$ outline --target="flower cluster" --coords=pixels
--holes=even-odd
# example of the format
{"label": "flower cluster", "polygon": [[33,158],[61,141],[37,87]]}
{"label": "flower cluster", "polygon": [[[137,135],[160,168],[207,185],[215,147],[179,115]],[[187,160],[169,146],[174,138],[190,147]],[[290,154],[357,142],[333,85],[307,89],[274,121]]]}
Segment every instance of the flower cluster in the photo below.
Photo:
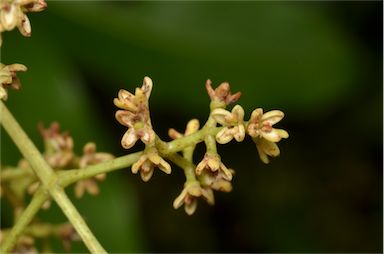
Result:
{"label": "flower cluster", "polygon": [[47,7],[45,0],[0,0],[0,47],[2,43],[2,38],[1,33],[5,31],[10,31],[17,27],[22,35],[28,37],[31,35],[31,25],[29,19],[25,13],[32,12],[39,12],[43,10]]}
{"label": "flower cluster", "polygon": [[[206,81],[206,89],[211,100],[210,107],[211,111],[209,119],[201,130],[198,119],[193,119],[188,122],[185,132],[181,133],[172,128],[167,133],[174,140],[168,143],[157,137],[151,125],[148,102],[152,87],[152,81],[149,77],[145,77],[142,87],[136,88],[135,95],[125,90],[119,90],[118,97],[114,99],[114,103],[119,109],[116,113],[116,120],[128,128],[121,141],[123,148],[127,149],[132,147],[139,139],[146,145],[143,154],[132,166],[132,173],[140,172],[141,178],[146,182],[151,178],[155,167],[170,175],[171,171],[171,166],[165,159],[172,161],[183,169],[186,177],[186,181],[183,189],[179,196],[175,199],[173,205],[175,209],[184,205],[186,213],[190,215],[195,212],[197,205],[197,199],[201,197],[206,200],[208,204],[214,204],[214,191],[230,192],[232,188],[231,182],[234,174],[234,170],[226,167],[223,163],[220,156],[217,152],[216,143],[225,144],[234,139],[238,142],[244,141],[246,133],[250,135],[256,144],[261,160],[266,163],[270,162],[267,156],[276,156],[280,153],[276,143],[282,138],[288,138],[287,131],[272,128],[272,125],[281,120],[284,114],[280,111],[276,110],[265,113],[259,108],[254,110],[249,121],[244,121],[244,109],[239,105],[235,105],[231,111],[226,110],[227,106],[240,98],[240,92],[232,94],[229,83],[224,82],[214,89],[210,80]],[[201,141],[205,142],[207,150],[202,160],[195,166],[193,154],[196,146]],[[177,152],[169,152],[170,147],[177,147]],[[217,128],[217,123],[222,126]]]}
{"label": "flower cluster", "polygon": [[[44,157],[50,166],[55,169],[62,169],[77,168],[81,169],[91,165],[93,165],[115,158],[112,154],[101,152],[96,152],[96,144],[92,142],[87,143],[83,148],[83,156],[76,156],[74,149],[74,144],[73,139],[68,132],[60,132],[60,126],[57,122],[53,122],[46,130],[41,123],[38,127],[44,141],[45,147]],[[106,174],[99,174],[94,177],[78,181],[75,185],[75,197],[80,198],[87,192],[92,195],[96,195],[100,192],[96,181],[102,181],[106,178]],[[38,182],[30,186],[29,191],[30,193],[34,193],[38,186]],[[49,205],[45,206],[49,208]]]}
{"label": "flower cluster", "polygon": [[[80,168],[84,168],[88,166],[98,164],[102,162],[110,160],[114,158],[112,154],[101,152],[96,152],[96,143],[90,142],[84,146],[83,151],[83,155],[80,159],[78,164]],[[105,180],[107,174],[100,174],[90,178],[78,181],[75,186],[75,196],[80,199],[84,194],[85,191],[92,195],[96,195],[99,193],[99,189],[96,180],[101,181]]]}
{"label": "flower cluster", "polygon": [[3,65],[5,64],[0,63],[0,99],[3,100],[7,100],[8,94],[6,88],[10,88],[18,90],[22,87],[21,86],[19,78],[16,76],[16,72],[20,71],[24,71],[23,72],[27,70],[26,66],[19,64]]}
{"label": "flower cluster", "polygon": [[121,141],[123,148],[128,149],[132,147],[137,141],[139,138],[143,143],[148,144],[153,143],[155,139],[155,132],[153,131],[150,119],[148,100],[150,96],[152,88],[152,81],[149,77],[145,77],[141,88],[136,88],[134,95],[126,90],[121,89],[118,94],[118,98],[114,98],[114,104],[121,109],[116,112],[116,118],[120,123],[128,128]]}
{"label": "flower cluster", "polygon": [[280,141],[283,138],[288,138],[289,136],[286,130],[280,129],[276,129],[271,126],[280,121],[284,117],[284,113],[279,110],[273,110],[263,114],[263,108],[258,108],[253,111],[248,122],[244,122],[244,110],[240,105],[236,105],[230,112],[222,108],[218,108],[212,111],[211,115],[217,123],[221,124],[224,127],[217,133],[216,138],[217,142],[221,144],[225,144],[229,142],[234,138],[239,142],[243,141],[246,133],[251,136],[256,145],[260,158],[265,163],[269,163],[269,156],[275,157],[279,155],[280,151],[276,143]]}
{"label": "flower cluster", "polygon": [[123,89],[118,92],[118,98],[114,98],[114,104],[121,109],[117,111],[115,115],[118,122],[128,128],[121,140],[121,144],[123,148],[128,149],[132,147],[139,139],[147,146],[143,154],[137,162],[132,165],[132,172],[135,174],[139,172],[143,181],[148,182],[153,174],[155,166],[167,174],[171,174],[171,166],[159,155],[155,145],[155,141],[156,135],[152,127],[149,110],[149,99],[153,85],[151,78],[145,76],[142,86],[135,89],[135,95]]}

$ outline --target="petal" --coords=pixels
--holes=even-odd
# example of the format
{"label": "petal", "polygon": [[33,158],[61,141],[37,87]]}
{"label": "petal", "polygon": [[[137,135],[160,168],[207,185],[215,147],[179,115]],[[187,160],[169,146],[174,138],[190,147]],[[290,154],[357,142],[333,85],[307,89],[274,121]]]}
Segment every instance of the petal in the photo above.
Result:
{"label": "petal", "polygon": [[228,111],[224,109],[220,108],[219,108],[212,111],[211,115],[215,121],[219,123],[224,126],[227,126],[228,124],[226,118],[230,118],[232,116],[231,112]]}
{"label": "petal", "polygon": [[134,101],[134,97],[135,97],[133,94],[126,90],[122,89],[120,89],[118,93],[118,96],[119,100],[125,101],[125,100],[133,102]]}
{"label": "petal", "polygon": [[166,173],[166,174],[170,174],[171,172],[171,168],[170,164],[163,159],[161,157],[161,160],[159,164],[158,165],[159,169]]}
{"label": "petal", "polygon": [[152,143],[155,139],[155,134],[153,130],[151,129],[153,128],[151,128],[146,125],[146,127],[144,127],[143,132],[141,138],[140,138],[143,143],[148,144]]}
{"label": "petal", "polygon": [[202,188],[202,195],[207,202],[208,204],[213,205],[214,205],[214,195],[212,189],[208,188],[204,188],[203,190]]}
{"label": "petal", "polygon": [[277,142],[281,140],[281,136],[280,136],[278,131],[275,130],[277,129],[272,129],[272,131],[268,132],[263,131],[262,133],[261,131],[262,137],[271,142]]}
{"label": "petal", "polygon": [[[263,148],[260,142],[261,141],[255,141],[256,143],[256,147],[258,151],[259,156],[262,162],[266,164],[270,163],[269,162],[269,159],[266,153],[265,153]],[[253,139],[256,140],[261,140],[259,139]]]}
{"label": "petal", "polygon": [[119,123],[125,126],[129,127],[133,127],[134,123],[134,114],[128,111],[124,110],[119,110],[115,112],[115,117]]}
{"label": "petal", "polygon": [[220,167],[220,159],[215,156],[208,155],[206,158],[207,158],[207,165],[211,170],[212,171],[217,171]]}
{"label": "petal", "polygon": [[244,109],[239,105],[235,105],[233,109],[232,110],[232,114],[236,120],[237,123],[242,123],[244,118]]}
{"label": "petal", "polygon": [[197,200],[195,199],[189,204],[185,204],[184,209],[185,207],[185,211],[188,215],[192,215],[195,211],[197,207]]}
{"label": "petal", "polygon": [[278,122],[284,117],[284,113],[282,111],[278,110],[273,110],[268,112],[267,112],[262,116],[261,121],[265,123],[265,122],[271,125],[271,126]]}
{"label": "petal", "polygon": [[217,180],[212,183],[211,188],[215,190],[224,192],[228,192],[232,191],[232,186],[231,182],[224,180]]}
{"label": "petal", "polygon": [[81,198],[84,194],[85,188],[85,184],[84,180],[81,180],[77,182],[74,189],[75,193],[75,195],[77,198]]}
{"label": "petal", "polygon": [[31,35],[31,25],[28,17],[25,14],[22,16],[21,23],[19,23],[18,28],[20,32],[23,36],[30,37]]}
{"label": "petal", "polygon": [[148,158],[152,163],[156,165],[160,164],[160,163],[162,159],[158,154],[156,150],[154,151],[156,152],[151,152],[147,154]]}
{"label": "petal", "polygon": [[83,153],[86,154],[92,154],[96,152],[96,144],[92,142],[88,142],[88,144],[87,142],[83,149]]}
{"label": "petal", "polygon": [[147,171],[141,170],[140,173],[141,177],[144,182],[148,182],[152,176],[154,171],[152,167],[152,170]]}
{"label": "petal", "polygon": [[226,127],[224,128],[216,134],[216,141],[221,144],[225,144],[229,142],[233,139],[233,135],[231,135],[231,131]]}
{"label": "petal", "polygon": [[259,121],[261,118],[263,114],[263,109],[261,108],[257,108],[254,110],[253,111],[251,115],[251,117],[249,121],[250,122],[254,123]]}
{"label": "petal", "polygon": [[168,131],[168,134],[170,138],[175,139],[182,137],[183,135],[174,129],[172,128],[171,127]]}
{"label": "petal", "polygon": [[85,183],[85,185],[87,192],[91,195],[95,196],[95,195],[99,194],[100,191],[98,187],[96,182],[90,179],[87,179]]}
{"label": "petal", "polygon": [[197,119],[194,119],[190,120],[187,124],[185,134],[185,135],[189,135],[196,132],[199,129],[200,125],[199,120]]}
{"label": "petal", "polygon": [[289,136],[288,132],[282,129],[275,129],[275,130],[281,138],[288,138]]}
{"label": "petal", "polygon": [[147,156],[146,155],[142,155],[139,159],[138,161],[137,161],[133,164],[131,169],[132,173],[136,174],[139,170],[143,164],[147,159]]}
{"label": "petal", "polygon": [[222,163],[221,164],[221,171],[223,174],[223,178],[226,180],[231,181],[232,179],[232,174],[230,170]]}
{"label": "petal", "polygon": [[187,190],[184,188],[178,197],[174,200],[173,205],[174,209],[177,209],[183,205],[184,203],[185,198],[187,194]]}
{"label": "petal", "polygon": [[27,67],[25,65],[21,64],[12,64],[7,66],[9,70],[10,71],[12,72],[23,71],[23,72],[27,71]]}
{"label": "petal", "polygon": [[236,141],[239,142],[243,141],[245,137],[245,128],[243,124],[236,126],[235,129],[236,131],[234,135],[233,135]]}
{"label": "petal", "polygon": [[0,15],[0,21],[4,29],[10,31],[8,30],[12,30],[16,25],[18,20],[17,21],[18,15],[17,16],[18,11],[16,5],[10,3],[9,8],[7,11],[3,10],[1,10]]}
{"label": "petal", "polygon": [[262,143],[262,148],[265,153],[270,156],[275,157],[279,155],[280,154],[280,150],[277,145],[276,143],[267,141],[268,140],[263,140]]}
{"label": "petal", "polygon": [[207,160],[205,159],[203,159],[197,166],[195,170],[196,174],[197,175],[201,175],[202,172],[205,168],[207,164]]}
{"label": "petal", "polygon": [[141,88],[147,99],[149,99],[152,89],[153,85],[152,79],[146,76],[145,78],[144,76],[143,84]]}
{"label": "petal", "polygon": [[123,89],[120,89],[118,93],[118,98],[115,98],[113,102],[117,107],[128,110],[134,112],[136,112],[138,109],[135,103],[135,96],[129,92]]}
{"label": "petal", "polygon": [[129,128],[124,135],[121,141],[121,144],[123,148],[128,149],[132,147],[136,142],[138,139],[138,138],[134,129],[133,128]]}
{"label": "petal", "polygon": [[215,91],[213,89],[211,85],[212,83],[210,79],[209,78],[206,82],[205,86],[208,94],[211,100],[213,100],[215,96]]}
{"label": "petal", "polygon": [[100,181],[104,181],[106,178],[106,174],[104,173],[100,174],[99,174],[94,177],[96,179]]}
{"label": "petal", "polygon": [[0,85],[0,99],[5,100],[7,100],[8,95],[6,90]]}

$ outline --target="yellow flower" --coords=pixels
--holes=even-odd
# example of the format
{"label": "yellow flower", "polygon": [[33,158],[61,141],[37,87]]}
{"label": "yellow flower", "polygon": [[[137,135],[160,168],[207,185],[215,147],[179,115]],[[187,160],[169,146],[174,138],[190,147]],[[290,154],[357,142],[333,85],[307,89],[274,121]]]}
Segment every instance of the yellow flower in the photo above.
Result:
{"label": "yellow flower", "polygon": [[217,142],[221,144],[225,144],[229,142],[234,138],[239,142],[243,141],[245,136],[245,128],[243,122],[244,114],[244,110],[240,105],[236,105],[230,112],[224,109],[220,108],[213,110],[211,114],[214,120],[225,127],[217,133],[216,138]]}
{"label": "yellow flower", "polygon": [[[232,188],[231,180],[227,180],[227,178],[222,171],[214,171],[216,172],[209,171],[205,171],[200,175],[199,180],[202,186],[211,188],[212,189],[218,191],[227,192],[231,192]],[[231,175],[233,175],[235,171],[231,169],[227,169],[231,172]]]}
{"label": "yellow flower", "polygon": [[118,107],[122,109],[130,111],[136,114],[139,110],[143,110],[144,107],[148,107],[148,100],[150,96],[153,85],[153,84],[152,80],[148,77],[144,77],[143,84],[141,88],[136,88],[135,93],[135,95],[123,89],[120,89],[118,93],[118,98],[114,98],[114,104]]}
{"label": "yellow flower", "polygon": [[197,199],[198,197],[202,197],[206,200],[208,204],[213,205],[214,203],[214,198],[213,191],[209,188],[204,188],[200,186],[199,182],[196,181],[192,182],[186,182],[182,191],[180,195],[174,200],[173,205],[174,209],[180,208],[184,203],[184,207],[185,211],[188,215],[192,215],[195,211],[197,207]]}
{"label": "yellow flower", "polygon": [[157,149],[153,147],[145,151],[143,155],[140,157],[138,161],[133,164],[131,169],[133,174],[137,174],[140,170],[140,174],[143,181],[147,182],[152,177],[153,173],[155,167],[157,167],[164,172],[168,174],[172,173],[171,172],[171,166],[158,154]]}
{"label": "yellow flower", "polygon": [[152,128],[149,111],[148,101],[152,88],[152,81],[149,77],[145,77],[141,88],[136,88],[135,95],[125,90],[121,89],[118,94],[118,98],[114,98],[114,104],[124,110],[118,110],[115,115],[118,122],[128,128],[121,141],[123,148],[128,149],[132,147],[140,138],[143,143],[148,144],[153,143],[155,139],[155,133]]}
{"label": "yellow flower", "polygon": [[25,13],[30,12],[38,12],[43,10],[48,6],[44,0],[0,0],[0,47],[2,42],[1,37],[1,32],[13,30],[17,26],[22,35],[28,37],[31,35],[31,25],[29,19]]}
{"label": "yellow flower", "polygon": [[259,154],[259,156],[262,161],[263,162],[267,164],[269,163],[269,159],[268,156],[275,157],[277,157],[280,153],[280,151],[276,143],[274,142],[272,142],[264,138],[253,138],[253,139],[256,144],[257,149]]}
{"label": "yellow flower", "polygon": [[248,123],[247,127],[247,131],[250,136],[254,138],[258,137],[263,138],[271,142],[277,142],[281,140],[281,138],[287,138],[289,137],[288,133],[284,130],[280,129],[276,129],[272,127],[275,123],[279,122],[284,116],[283,112],[279,110],[273,110],[263,114],[263,109],[257,108],[252,112],[251,117]]}
{"label": "yellow flower", "polygon": [[206,153],[203,160],[198,164],[195,170],[196,174],[197,175],[201,175],[203,171],[213,172],[217,172],[221,174],[224,179],[230,181],[232,178],[232,174],[230,170],[221,162],[219,155],[217,155]]}

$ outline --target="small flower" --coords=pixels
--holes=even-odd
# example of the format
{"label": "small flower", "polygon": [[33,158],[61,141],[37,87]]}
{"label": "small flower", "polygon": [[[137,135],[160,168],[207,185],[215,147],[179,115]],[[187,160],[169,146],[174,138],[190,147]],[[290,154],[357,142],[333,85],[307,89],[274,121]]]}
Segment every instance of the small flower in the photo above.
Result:
{"label": "small flower", "polygon": [[28,37],[31,35],[31,27],[29,19],[25,13],[30,12],[38,12],[43,10],[48,6],[44,0],[11,0],[9,1],[5,0],[1,0],[0,3],[0,47],[2,42],[1,37],[1,32],[13,30],[17,26],[22,35]]}
{"label": "small flower", "polygon": [[191,119],[187,124],[186,129],[184,133],[184,134],[179,133],[179,132],[172,128],[169,129],[168,134],[172,139],[175,139],[195,133],[199,128],[200,127],[199,120],[197,119]]}
{"label": "small flower", "polygon": [[263,114],[263,109],[257,108],[252,112],[251,117],[248,123],[247,127],[247,131],[250,136],[254,138],[258,137],[262,137],[271,142],[277,142],[281,140],[281,138],[287,138],[289,137],[288,133],[284,130],[280,129],[276,129],[272,127],[275,123],[279,122],[284,116],[283,112],[279,110],[273,110]]}
{"label": "small flower", "polygon": [[19,64],[3,65],[5,64],[0,63],[0,99],[6,100],[8,96],[7,93],[6,88],[11,88],[17,90],[19,90],[21,87],[20,81],[16,74],[17,71],[21,71],[25,72],[27,69],[25,65]]}
{"label": "small flower", "polygon": [[171,166],[158,154],[157,150],[153,147],[146,150],[142,156],[140,157],[138,161],[133,164],[131,169],[133,174],[137,174],[139,170],[140,172],[141,177],[144,182],[150,181],[149,180],[153,174],[154,168],[157,167],[164,172],[168,174],[172,173],[171,172]]}
{"label": "small flower", "polygon": [[[114,158],[114,156],[108,153],[96,153],[96,147],[95,143],[90,142],[85,145],[83,149],[84,154],[80,159],[79,164],[80,168],[84,168],[90,165],[94,165]],[[75,186],[75,196],[80,199],[84,195],[85,191],[92,195],[96,195],[99,193],[99,189],[96,180],[102,181],[106,178],[106,174],[100,174],[91,178],[78,181]]]}
{"label": "small flower", "polygon": [[213,89],[211,85],[212,84],[211,80],[208,79],[206,82],[206,89],[212,101],[215,101],[224,102],[226,106],[236,101],[240,98],[241,94],[240,92],[234,93],[236,94],[231,94],[230,87],[229,83],[225,82],[221,83],[216,89]]}
{"label": "small flower", "polygon": [[221,144],[225,144],[229,142],[234,138],[239,142],[243,141],[245,136],[245,128],[243,122],[244,114],[244,110],[240,105],[237,105],[232,109],[232,113],[224,109],[220,108],[213,110],[211,114],[214,119],[219,123],[225,127],[217,133],[216,138],[217,142]]}
{"label": "small flower", "polygon": [[141,110],[143,110],[144,107],[148,106],[148,100],[150,96],[152,90],[153,84],[152,80],[148,77],[144,77],[143,84],[141,88],[136,88],[135,93],[135,95],[121,88],[118,94],[118,98],[114,98],[114,104],[118,107],[122,109],[130,111],[134,113],[136,113]]}
{"label": "small flower", "polygon": [[209,188],[204,188],[200,186],[199,182],[195,181],[193,182],[186,182],[182,191],[180,195],[174,200],[173,205],[174,209],[178,209],[180,207],[184,204],[184,207],[185,211],[188,215],[192,215],[195,211],[197,207],[197,200],[195,200],[199,197],[203,197],[206,200],[208,204],[213,205],[214,203],[214,198],[213,191]]}
{"label": "small flower", "polygon": [[275,157],[277,157],[280,153],[280,151],[276,143],[274,142],[272,142],[264,138],[253,138],[254,141],[256,145],[259,155],[259,156],[262,161],[263,162],[267,164],[269,163],[269,160],[268,156]]}
{"label": "small flower", "polygon": [[197,175],[201,175],[203,171],[213,172],[217,172],[221,175],[222,175],[223,179],[230,181],[232,178],[232,174],[230,170],[221,162],[219,155],[215,154],[206,153],[203,160],[198,164],[195,170],[196,174]]}
{"label": "small flower", "polygon": [[108,153],[96,152],[96,144],[92,142],[89,142],[84,146],[83,151],[83,155],[80,160],[79,163],[80,168],[83,168],[90,165],[94,165],[105,161],[113,159],[114,157],[113,155]]}
{"label": "small flower", "polygon": [[70,165],[74,157],[73,149],[74,145],[72,137],[66,132],[62,133],[60,131],[60,126],[57,122],[53,122],[49,128],[46,130],[42,124],[38,124],[38,128],[44,140],[45,146],[45,151],[44,155],[49,165],[56,169],[60,168],[64,168]]}
{"label": "small flower", "polygon": [[134,95],[129,92],[125,90],[121,89],[118,94],[118,98],[114,98],[114,104],[118,107],[122,109],[116,112],[116,118],[120,124],[124,125],[128,128],[121,141],[123,148],[128,149],[132,147],[140,138],[143,143],[148,144],[153,143],[155,139],[155,133],[152,128],[149,111],[148,100],[150,96],[153,84],[151,79],[149,77],[145,77],[141,88],[136,88]]}
{"label": "small flower", "polygon": [[[206,170],[206,171],[202,173],[199,177],[199,182],[200,182],[202,186],[211,188],[212,189],[217,191],[228,192],[232,191],[232,187],[231,180],[229,180],[223,172],[224,171],[216,171],[214,172]],[[232,176],[234,175],[235,171],[232,169],[227,169],[231,172]]]}
{"label": "small flower", "polygon": [[148,144],[153,143],[156,135],[152,128],[150,121],[143,121],[140,115],[136,115],[128,111],[124,110],[118,110],[116,113],[116,118],[120,124],[121,124],[129,128],[128,129],[121,140],[121,144],[123,148],[128,149],[134,146],[135,143],[140,139],[143,143]]}

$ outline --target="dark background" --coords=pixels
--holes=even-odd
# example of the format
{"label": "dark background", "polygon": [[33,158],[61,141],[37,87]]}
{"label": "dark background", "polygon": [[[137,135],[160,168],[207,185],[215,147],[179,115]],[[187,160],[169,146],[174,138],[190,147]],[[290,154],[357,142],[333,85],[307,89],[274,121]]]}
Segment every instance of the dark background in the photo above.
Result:
{"label": "dark background", "polygon": [[[42,143],[35,126],[40,120],[46,124],[56,120],[74,136],[76,150],[79,154],[86,141],[95,141],[99,150],[121,155],[128,153],[120,147],[120,140],[125,130],[114,118],[115,108],[112,101],[120,87],[132,91],[141,84],[145,74],[155,81],[150,104],[153,125],[158,134],[165,139],[169,127],[183,130],[186,122],[195,117],[204,123],[209,111],[209,100],[204,88],[205,79],[210,78],[216,86],[224,81],[230,82],[234,91],[241,91],[243,95],[239,102],[246,109],[246,120],[254,108],[281,109],[287,116],[276,126],[288,130],[290,138],[279,143],[282,155],[269,165],[261,164],[254,144],[249,138],[243,143],[233,142],[219,148],[224,164],[236,170],[232,193],[215,193],[216,205],[211,207],[201,201],[195,214],[189,218],[181,209],[174,211],[171,204],[181,190],[184,180],[182,172],[174,166],[171,177],[157,171],[149,183],[144,183],[128,169],[111,173],[101,186],[101,194],[97,197],[87,196],[74,202],[105,248],[111,252],[382,252],[382,168],[382,105],[383,101],[382,78],[382,2],[97,2],[48,2],[49,8],[41,13],[29,14],[33,30],[31,38],[24,38],[16,31],[3,33],[2,63],[24,63],[30,70],[20,76],[24,89],[18,93],[11,91],[7,105],[36,144],[42,149]],[[21,155],[3,131],[1,143],[2,164],[15,164]],[[50,210],[40,212],[39,217],[49,222],[62,222],[66,220],[55,204]],[[8,205],[2,199],[2,226],[9,226],[10,215]],[[87,251],[80,243],[76,243],[72,251]],[[197,163],[204,153],[204,147],[199,147],[196,157]],[[144,147],[138,144],[134,151]],[[71,186],[67,191],[73,197]],[[57,242],[56,251],[62,251]]]}

